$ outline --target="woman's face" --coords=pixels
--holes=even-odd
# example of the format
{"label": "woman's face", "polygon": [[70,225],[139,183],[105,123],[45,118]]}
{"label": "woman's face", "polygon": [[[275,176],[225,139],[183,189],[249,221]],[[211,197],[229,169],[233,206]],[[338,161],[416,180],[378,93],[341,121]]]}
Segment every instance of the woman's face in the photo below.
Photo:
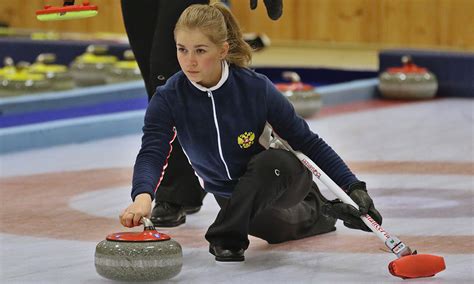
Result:
{"label": "woman's face", "polygon": [[184,29],[176,31],[177,56],[180,66],[188,79],[205,87],[211,87],[217,84],[221,77],[221,60],[224,59],[227,54],[229,47],[227,41],[222,45],[217,45],[211,42],[206,35],[197,29],[189,30]]}

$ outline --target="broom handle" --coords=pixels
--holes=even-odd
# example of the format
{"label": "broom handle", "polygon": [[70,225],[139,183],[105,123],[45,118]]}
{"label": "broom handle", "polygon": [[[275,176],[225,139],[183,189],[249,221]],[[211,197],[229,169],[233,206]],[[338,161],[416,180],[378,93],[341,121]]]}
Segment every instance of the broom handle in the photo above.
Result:
{"label": "broom handle", "polygon": [[[326,174],[310,159],[304,154],[298,151],[293,150],[291,146],[285,141],[275,137],[274,139],[283,144],[284,147],[295,155],[313,174],[316,177],[324,184],[343,202],[353,206],[358,209],[359,209],[358,205]],[[397,237],[391,236],[368,214],[360,217],[365,224],[379,237],[391,251],[399,257],[412,254],[411,249],[398,239]]]}
{"label": "broom handle", "polygon": [[[333,192],[341,201],[345,203],[354,206],[357,210],[359,207],[334,181],[317,166],[314,162],[301,152],[292,151],[296,156],[313,174],[315,176]],[[368,214],[360,217],[365,224],[383,241],[390,237],[388,233],[383,230],[381,226],[374,221]],[[372,223],[368,218],[372,219]]]}

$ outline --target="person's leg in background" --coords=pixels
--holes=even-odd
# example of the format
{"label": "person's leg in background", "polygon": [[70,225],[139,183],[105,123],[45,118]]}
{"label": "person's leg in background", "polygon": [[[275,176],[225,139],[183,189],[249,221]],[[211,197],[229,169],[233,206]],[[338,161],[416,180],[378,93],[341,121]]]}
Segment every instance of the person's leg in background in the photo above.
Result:
{"label": "person's leg in background", "polygon": [[156,87],[150,79],[150,69],[151,63],[150,58],[151,54],[151,50],[153,43],[158,13],[159,1],[153,0],[143,0],[139,1],[129,0],[121,0],[122,14],[128,38],[141,72],[145,85],[149,101],[155,92]]}
{"label": "person's leg in background", "polygon": [[[173,1],[161,0],[122,0],[122,11],[129,40],[143,76],[149,99],[153,96],[157,87],[164,84],[169,77],[180,70],[176,55],[176,47],[173,33],[175,24],[184,9],[190,5],[198,3],[209,3],[208,0],[195,1],[187,0],[177,0]],[[156,226],[169,227],[176,226],[185,222],[186,213],[190,214],[199,211],[205,194],[177,139],[173,142],[173,150],[168,161],[168,166],[155,198],[155,205],[153,209],[151,219]]]}
{"label": "person's leg in background", "polygon": [[206,238],[210,244],[210,252],[215,255],[217,261],[243,261],[243,251],[249,246],[248,233],[266,240],[270,243],[275,243],[302,238],[335,230],[334,226],[336,219],[321,215],[321,205],[326,201],[312,181],[312,175],[293,154],[284,150],[269,149],[257,155],[250,161],[246,172],[241,178],[236,186],[230,199],[215,197],[221,208],[215,221],[209,228],[206,234]]}

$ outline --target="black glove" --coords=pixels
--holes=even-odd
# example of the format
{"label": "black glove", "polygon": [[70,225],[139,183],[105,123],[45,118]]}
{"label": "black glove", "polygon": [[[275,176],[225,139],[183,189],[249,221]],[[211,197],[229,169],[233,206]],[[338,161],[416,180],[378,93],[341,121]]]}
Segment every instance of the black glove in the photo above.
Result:
{"label": "black glove", "polygon": [[368,213],[378,224],[382,225],[382,217],[379,212],[375,208],[373,202],[367,192],[365,182],[357,182],[349,186],[348,193],[352,200],[359,206],[359,210],[352,206],[344,203],[338,199],[330,201],[323,205],[322,210],[322,214],[343,220],[344,225],[349,228],[358,229],[369,232],[371,231],[359,217]]}
{"label": "black glove", "polygon": [[[283,0],[264,0],[264,3],[266,7],[269,18],[273,20],[276,20],[280,18],[283,12]],[[252,10],[256,9],[258,0],[250,0],[250,6]]]}

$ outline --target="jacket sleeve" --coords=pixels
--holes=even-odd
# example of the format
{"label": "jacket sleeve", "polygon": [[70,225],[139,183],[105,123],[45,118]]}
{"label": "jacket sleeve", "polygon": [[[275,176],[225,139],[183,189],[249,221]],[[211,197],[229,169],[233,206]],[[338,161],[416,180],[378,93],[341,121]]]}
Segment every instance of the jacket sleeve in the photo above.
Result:
{"label": "jacket sleeve", "polygon": [[145,193],[149,193],[154,200],[155,193],[163,177],[167,165],[167,161],[172,150],[171,144],[176,137],[176,133],[174,130],[174,124],[169,106],[163,96],[158,91],[151,100],[145,115],[141,148],[137,156],[134,168],[132,187],[132,201],[138,194]]}
{"label": "jacket sleeve", "polygon": [[267,79],[266,99],[267,109],[267,120],[271,125],[276,134],[288,142],[294,150],[300,151],[306,155],[314,162],[330,177],[341,187],[346,191],[350,185],[358,180],[345,163],[333,149],[321,138],[310,130],[308,125],[304,119],[297,115],[292,105],[284,95],[279,92],[273,84]]}

